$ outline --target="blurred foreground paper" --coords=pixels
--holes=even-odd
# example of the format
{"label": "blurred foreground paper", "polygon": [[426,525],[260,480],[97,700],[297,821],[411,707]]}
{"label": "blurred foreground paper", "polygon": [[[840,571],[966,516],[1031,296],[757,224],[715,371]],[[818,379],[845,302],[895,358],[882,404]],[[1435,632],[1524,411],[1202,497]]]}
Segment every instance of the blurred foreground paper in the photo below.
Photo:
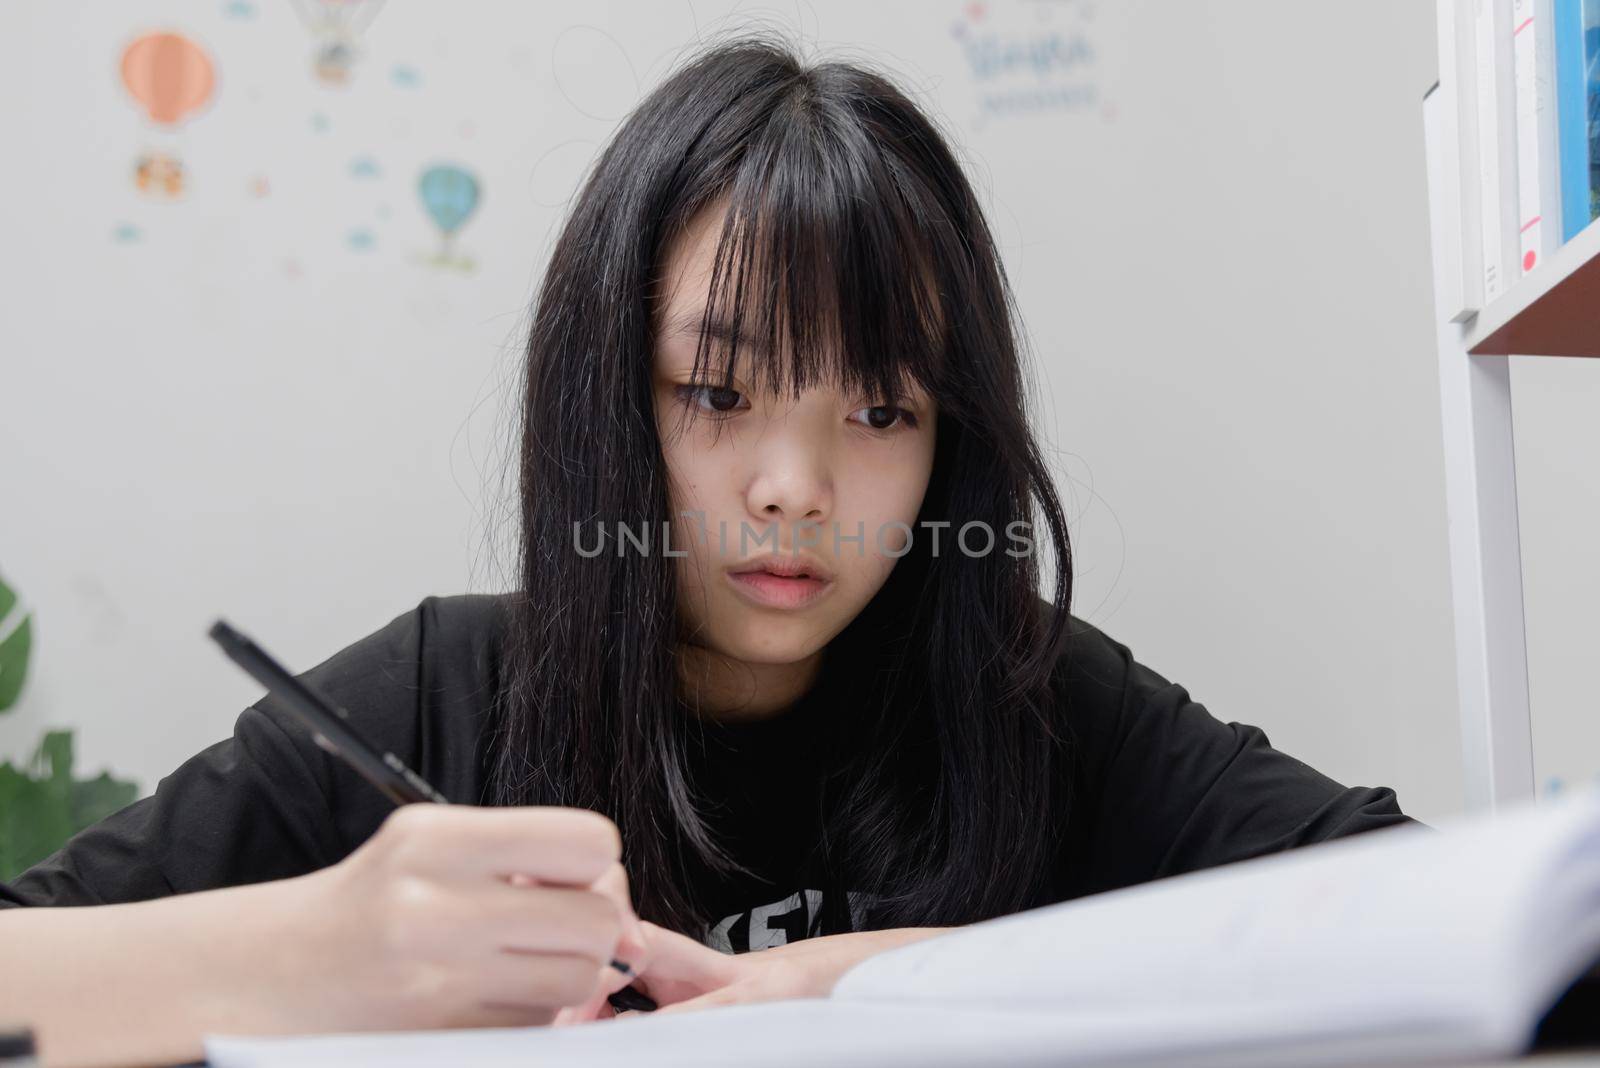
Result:
{"label": "blurred foreground paper", "polygon": [[844,975],[830,997],[738,1006],[652,1019],[648,1015],[565,1027],[266,1039],[207,1036],[208,1061],[219,1068],[288,1064],[753,1065],[907,1065],[1159,1063],[1229,1066],[1471,1060],[1526,1050],[1543,1015],[1600,956],[1600,792],[1590,791],[1439,827],[1396,827],[998,918],[876,956]]}

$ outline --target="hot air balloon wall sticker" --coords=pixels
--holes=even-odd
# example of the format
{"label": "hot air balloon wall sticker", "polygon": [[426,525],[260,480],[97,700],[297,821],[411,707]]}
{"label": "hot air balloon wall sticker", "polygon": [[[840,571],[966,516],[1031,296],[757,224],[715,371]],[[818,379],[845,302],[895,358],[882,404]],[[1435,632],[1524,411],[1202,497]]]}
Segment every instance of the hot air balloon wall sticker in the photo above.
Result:
{"label": "hot air balloon wall sticker", "polygon": [[[216,84],[216,66],[206,51],[187,36],[172,30],[141,34],[124,48],[120,62],[120,77],[125,88],[153,126],[169,137],[205,108],[213,100]],[[134,167],[135,183],[141,192],[162,199],[179,199],[187,189],[188,177],[175,149],[152,147],[141,153]]]}
{"label": "hot air balloon wall sticker", "polygon": [[441,243],[438,253],[429,260],[433,265],[471,270],[475,264],[469,257],[455,255],[452,246],[456,234],[475,212],[481,198],[481,185],[473,173],[455,164],[435,164],[425,169],[419,178],[418,189],[423,207],[441,233]]}
{"label": "hot air balloon wall sticker", "polygon": [[360,40],[382,7],[383,0],[292,0],[292,5],[314,40],[312,69],[317,80],[327,87],[341,88],[349,84],[355,64],[361,53]]}

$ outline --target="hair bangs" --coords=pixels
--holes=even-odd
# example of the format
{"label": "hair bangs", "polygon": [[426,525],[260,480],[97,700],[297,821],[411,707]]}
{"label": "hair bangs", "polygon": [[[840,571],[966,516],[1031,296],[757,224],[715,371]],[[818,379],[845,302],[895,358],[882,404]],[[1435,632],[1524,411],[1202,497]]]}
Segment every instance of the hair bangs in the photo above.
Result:
{"label": "hair bangs", "polygon": [[742,162],[722,202],[726,204],[693,366],[695,379],[731,385],[740,376],[752,390],[796,397],[805,389],[836,385],[850,395],[874,403],[892,403],[922,389],[937,400],[941,392],[945,315],[937,295],[935,249],[919,230],[916,215],[882,150],[851,124],[816,124],[805,112],[805,100],[777,110]]}

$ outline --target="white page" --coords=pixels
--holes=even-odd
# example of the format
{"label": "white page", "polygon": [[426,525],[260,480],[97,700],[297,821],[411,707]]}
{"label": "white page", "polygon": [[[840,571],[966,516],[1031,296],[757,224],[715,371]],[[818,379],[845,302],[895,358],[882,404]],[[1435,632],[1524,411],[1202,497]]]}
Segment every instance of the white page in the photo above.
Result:
{"label": "white page", "polygon": [[1158,1008],[1176,1004],[1208,1004],[1222,1010],[1266,999],[1313,1022],[1321,1012],[1399,1004],[1422,1019],[1467,1011],[1489,1020],[1505,1043],[1524,1036],[1536,1011],[1600,951],[1600,894],[1600,804],[1594,791],[1563,802],[1507,809],[1494,819],[1462,820],[1439,829],[1396,827],[992,920],[878,955],[848,972],[835,987],[834,998],[949,1002],[1026,1010]]}
{"label": "white page", "polygon": [[333,1036],[310,1039],[207,1039],[207,1060],[216,1068],[314,1068],[430,1065],[613,1068],[674,1065],[739,1068],[821,1064],[834,1068],[904,1065],[926,1068],[998,1064],[1063,1066],[1150,1061],[1221,1068],[1368,1063],[1380,1057],[1393,1064],[1426,1057],[1466,1055],[1484,1048],[1471,1020],[1423,1020],[1364,1015],[1358,1018],[1329,1015],[1315,1035],[1276,1019],[1268,1006],[1255,1006],[1250,1030],[1259,1037],[1251,1049],[1234,1042],[1238,1021],[1221,1019],[1212,1010],[1174,1006],[1157,1022],[1145,1013],[1032,1014],[816,999],[801,999],[704,1010],[700,1012],[602,1021],[566,1027]]}

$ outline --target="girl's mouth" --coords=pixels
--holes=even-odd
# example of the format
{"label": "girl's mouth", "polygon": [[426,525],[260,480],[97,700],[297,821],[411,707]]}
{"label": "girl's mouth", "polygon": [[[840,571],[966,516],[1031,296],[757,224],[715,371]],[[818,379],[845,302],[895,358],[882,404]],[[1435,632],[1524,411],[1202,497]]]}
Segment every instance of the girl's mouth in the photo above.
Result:
{"label": "girl's mouth", "polygon": [[726,572],[733,587],[748,599],[764,606],[788,609],[797,609],[812,604],[833,585],[828,579],[806,575],[789,577],[776,575],[764,570],[754,570],[742,572]]}

